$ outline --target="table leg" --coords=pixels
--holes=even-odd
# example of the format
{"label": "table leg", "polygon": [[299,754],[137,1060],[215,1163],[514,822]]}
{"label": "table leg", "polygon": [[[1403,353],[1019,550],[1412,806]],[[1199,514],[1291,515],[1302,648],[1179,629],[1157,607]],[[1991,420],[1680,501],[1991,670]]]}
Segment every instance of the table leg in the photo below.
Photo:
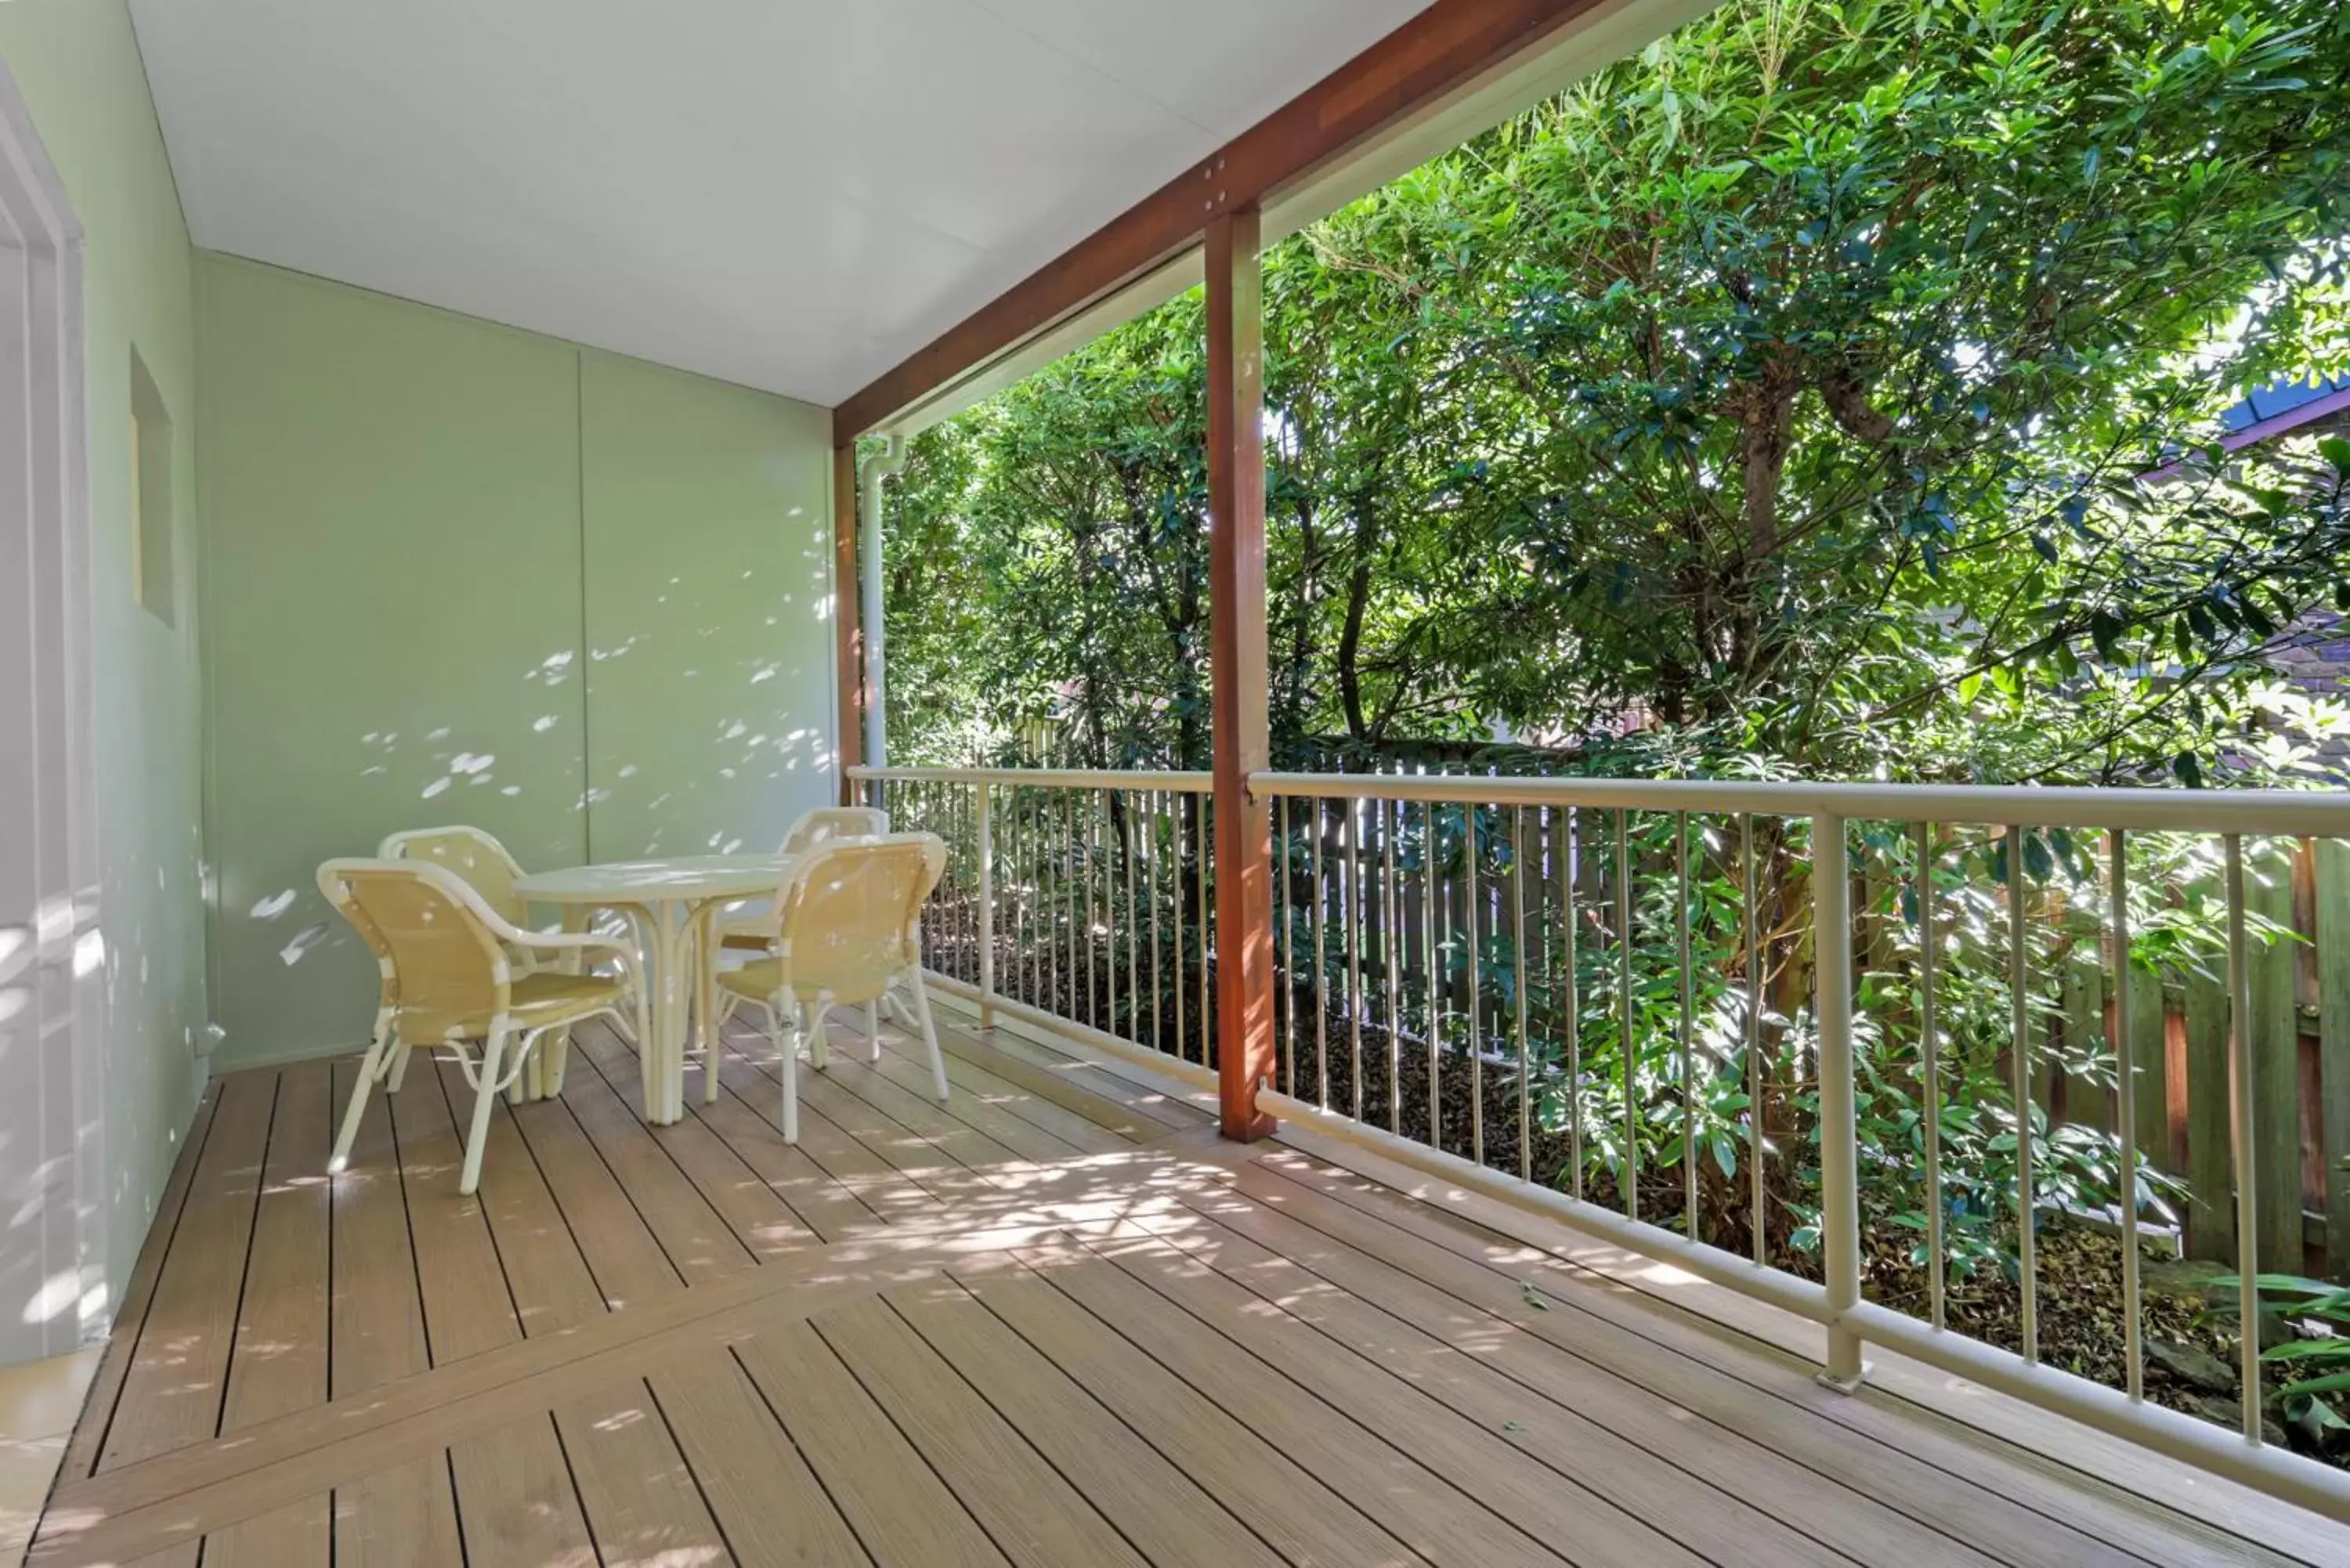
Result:
{"label": "table leg", "polygon": [[669,1125],[682,1114],[681,1081],[690,977],[682,972],[691,941],[691,926],[677,904],[665,902],[648,908],[652,950],[650,983],[655,991],[651,1033],[654,1037],[640,1048],[643,1097],[648,1120],[657,1125]]}

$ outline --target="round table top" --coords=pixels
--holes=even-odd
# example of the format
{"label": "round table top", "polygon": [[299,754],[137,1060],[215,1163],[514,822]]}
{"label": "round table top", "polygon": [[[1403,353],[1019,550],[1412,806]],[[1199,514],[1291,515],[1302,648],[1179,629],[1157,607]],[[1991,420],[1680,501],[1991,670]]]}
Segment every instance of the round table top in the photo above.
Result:
{"label": "round table top", "polygon": [[540,872],[517,878],[515,891],[532,900],[554,903],[614,903],[639,904],[747,897],[776,891],[787,863],[785,857],[772,854],[691,857],[606,863]]}

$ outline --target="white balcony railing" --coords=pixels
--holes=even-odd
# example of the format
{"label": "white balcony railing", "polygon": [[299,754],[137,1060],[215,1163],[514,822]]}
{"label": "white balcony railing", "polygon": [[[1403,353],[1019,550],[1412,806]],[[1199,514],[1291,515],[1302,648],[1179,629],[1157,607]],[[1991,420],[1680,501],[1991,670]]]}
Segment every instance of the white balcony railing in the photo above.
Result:
{"label": "white balcony railing", "polygon": [[[2241,1434],[2147,1399],[2140,1253],[2152,1210],[2147,1155],[2173,1130],[2145,1126],[2168,1076],[2160,987],[2130,969],[2139,923],[2157,929],[2174,963],[2211,971],[2220,1019],[2200,1109],[2224,1112],[2225,1191],[2187,1194],[2231,1223],[2240,1322],[2256,1323],[2262,1253],[2300,1244],[2298,1073],[2285,928],[2264,915],[2302,840],[2350,840],[2350,793],[2188,792],[1259,773],[1248,785],[1273,822],[1275,1065],[1261,1105],[1553,1214],[1585,1231],[1810,1319],[1826,1330],[1823,1381],[1854,1386],[1868,1344],[1898,1351],[2347,1521],[2350,1477],[2264,1440],[2259,1335],[2242,1334]],[[1197,1075],[1217,1064],[1211,778],[1203,774],[858,768],[851,776],[902,827],[941,831],[953,856],[926,927],[927,962],[981,1003]],[[2084,1217],[2057,1159],[2114,1166],[2104,1220],[2119,1232],[2120,1373],[2108,1386],[2043,1361],[2040,1231]],[[1997,1238],[2013,1274],[2014,1313],[1997,1331],[1952,1326],[1951,1226]],[[1865,1259],[1908,1247],[1923,1280],[1870,1300]],[[1907,1184],[1918,1200],[1889,1236],[1882,1200],[1865,1225],[1861,1195]],[[1988,1169],[2011,1187],[1999,1224],[1955,1197],[1980,1194]],[[2286,1005],[2255,1010],[2282,973]],[[2262,1191],[2287,1156],[2291,1191]]]}

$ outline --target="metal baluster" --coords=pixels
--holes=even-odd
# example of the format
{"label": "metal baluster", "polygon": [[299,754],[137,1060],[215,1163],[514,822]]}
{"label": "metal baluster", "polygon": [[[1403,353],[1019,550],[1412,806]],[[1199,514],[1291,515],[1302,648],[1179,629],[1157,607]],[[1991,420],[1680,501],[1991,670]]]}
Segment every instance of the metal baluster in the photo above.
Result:
{"label": "metal baluster", "polygon": [[1441,1148],[1440,1095],[1440,1041],[1442,997],[1437,946],[1437,905],[1439,894],[1435,873],[1437,814],[1434,803],[1423,803],[1421,861],[1425,935],[1423,952],[1423,978],[1427,997],[1427,1057],[1429,1126],[1429,1146]]}
{"label": "metal baluster", "polygon": [[1763,915],[1759,903],[1757,867],[1754,848],[1755,822],[1752,815],[1741,815],[1742,874],[1745,917],[1747,1000],[1744,1023],[1749,1098],[1748,1156],[1751,1189],[1751,1247],[1756,1263],[1766,1262],[1767,1226],[1763,1112],[1766,1075],[1762,1058],[1761,1002],[1762,992],[1760,926]]}
{"label": "metal baluster", "polygon": [[2022,829],[2012,826],[2006,829],[2005,845],[2008,880],[2012,1017],[2012,1093],[2016,1127],[2019,1228],[2018,1251],[2022,1358],[2028,1363],[2038,1363],[2035,1235],[2033,1230],[2031,1016],[2028,991],[2030,961],[2026,912]]}
{"label": "metal baluster", "polygon": [[1294,1098],[1295,1095],[1295,940],[1290,919],[1291,852],[1288,831],[1288,797],[1283,795],[1274,801],[1276,839],[1280,855],[1275,890],[1278,930],[1281,938],[1281,984],[1275,988],[1275,1002],[1282,1029],[1281,1046],[1284,1062],[1284,1092]]}
{"label": "metal baluster", "polygon": [[1482,1090],[1482,1028],[1480,981],[1478,806],[1472,803],[1463,803],[1464,911],[1471,1103],[1471,1158],[1476,1164],[1484,1164],[1484,1125]]}
{"label": "metal baluster", "polygon": [[1512,956],[1519,1071],[1518,1135],[1521,1180],[1532,1181],[1531,1109],[1533,1096],[1528,1026],[1526,915],[1523,884],[1525,840],[1525,806],[1513,807],[1511,869],[1513,944]]}
{"label": "metal baluster", "polygon": [[1195,886],[1197,896],[1199,962],[1197,971],[1197,998],[1201,1065],[1211,1066],[1211,1040],[1213,1019],[1210,1000],[1208,965],[1212,914],[1209,895],[1209,867],[1211,845],[1209,796],[1195,794]]}
{"label": "metal baluster", "polygon": [[2230,833],[2224,836],[2229,993],[2230,1001],[2230,1055],[2233,1078],[2234,1141],[2241,1355],[2241,1402],[2245,1439],[2255,1449],[2263,1444],[2256,1249],[2258,1213],[2256,1122],[2252,1075],[2252,1023],[2249,942],[2244,914],[2244,869],[2241,836]]}
{"label": "metal baluster", "polygon": [[1118,950],[1117,899],[1118,857],[1110,853],[1110,839],[1115,830],[1116,819],[1111,792],[1106,787],[1098,792],[1097,826],[1102,879],[1102,918],[1106,928],[1101,934],[1107,949],[1100,959],[1104,976],[1105,1013],[1101,1023],[1107,1033],[1117,1033],[1118,1001],[1117,953]]}
{"label": "metal baluster", "polygon": [[1326,891],[1323,848],[1324,827],[1326,802],[1319,795],[1312,799],[1309,867],[1314,897],[1311,928],[1312,933],[1314,1033],[1316,1054],[1316,1103],[1322,1109],[1328,1109],[1329,1085],[1327,1057],[1327,1012],[1325,940]]}
{"label": "metal baluster", "polygon": [[1124,1037],[1139,1045],[1141,1030],[1139,999],[1139,933],[1140,929],[1134,805],[1130,793],[1124,803],[1123,824],[1120,829],[1120,857],[1124,864],[1127,901],[1127,980],[1128,1026]]}
{"label": "metal baluster", "polygon": [[1076,796],[1086,818],[1084,839],[1086,848],[1085,889],[1085,968],[1087,979],[1086,1021],[1090,1023],[1099,1019],[1098,929],[1097,926],[1100,865],[1099,846],[1101,825],[1098,810],[1098,792],[1079,792]]}
{"label": "metal baluster", "polygon": [[2113,943],[2114,1028],[2117,1081],[2116,1122],[2121,1147],[2122,1265],[2125,1313],[2126,1388],[2132,1400],[2143,1399],[2143,1358],[2138,1240],[2138,1157],[2136,1118],[2137,1071],[2132,1030],[2130,929],[2126,834],[2118,827],[2109,832]]}
{"label": "metal baluster", "polygon": [[994,1020],[992,1003],[995,990],[995,936],[998,918],[995,907],[993,785],[983,783],[977,791],[977,821],[974,833],[979,853],[977,902],[974,912],[980,926],[980,942],[978,980],[982,996],[981,1027],[993,1027]]}
{"label": "metal baluster", "polygon": [[1638,1091],[1635,1060],[1631,884],[1628,843],[1628,808],[1617,811],[1615,827],[1617,943],[1618,950],[1621,1076],[1624,1097],[1624,1130],[1625,1141],[1623,1193],[1627,1219],[1638,1219],[1638,1184],[1639,1170]]}
{"label": "metal baluster", "polygon": [[1342,800],[1346,826],[1347,877],[1344,886],[1344,917],[1347,952],[1347,1002],[1352,1086],[1352,1116],[1360,1122],[1364,1108],[1363,1064],[1361,1032],[1361,981],[1360,957],[1363,921],[1360,902],[1360,813],[1363,803],[1357,798],[1347,797]]}
{"label": "metal baluster", "polygon": [[1678,1030],[1681,1075],[1684,1230],[1690,1241],[1699,1239],[1698,1156],[1696,1146],[1696,1081],[1693,1038],[1692,925],[1688,842],[1690,824],[1686,812],[1675,815],[1678,916],[1676,929],[1679,976]]}
{"label": "metal baluster", "polygon": [[1149,918],[1151,987],[1151,1048],[1156,1052],[1164,1050],[1162,1013],[1163,982],[1158,838],[1159,791],[1143,791],[1147,814],[1144,839],[1146,854],[1147,898]]}
{"label": "metal baluster", "polygon": [[[1074,788],[1066,792],[1067,829],[1064,836],[1069,873],[1064,884],[1067,933],[1068,1002],[1065,1016],[1082,1021],[1083,1016],[1076,999],[1080,971],[1078,945],[1080,938],[1080,889],[1087,872],[1084,853],[1084,830],[1081,825],[1082,792]],[[1085,1005],[1090,1009],[1090,994]]]}
{"label": "metal baluster", "polygon": [[1172,825],[1173,938],[1171,954],[1175,982],[1174,1054],[1184,1060],[1187,1033],[1188,955],[1184,940],[1185,913],[1183,892],[1183,809],[1191,797],[1170,793],[1176,813]]}
{"label": "metal baluster", "polygon": [[1916,890],[1918,912],[1920,953],[1920,1047],[1924,1093],[1923,1099],[1930,1316],[1934,1328],[1946,1327],[1945,1208],[1940,1173],[1940,1072],[1936,991],[1939,939],[1935,921],[1935,890],[1932,874],[1933,825],[1925,823],[1918,827]]}
{"label": "metal baluster", "polygon": [[1579,831],[1583,818],[1579,810],[1568,815],[1562,807],[1553,818],[1564,826],[1564,848],[1554,843],[1555,870],[1560,892],[1563,932],[1562,955],[1565,986],[1565,1063],[1567,1077],[1571,1196],[1581,1201],[1585,1192],[1585,1168],[1580,1115],[1581,1064],[1580,1061],[1578,935],[1574,899],[1574,875],[1580,849]]}
{"label": "metal baluster", "polygon": [[1403,979],[1403,947],[1399,927],[1400,904],[1397,878],[1396,842],[1402,817],[1401,803],[1376,802],[1379,815],[1384,876],[1381,942],[1386,1002],[1387,1092],[1389,1133],[1400,1136],[1400,1021],[1399,1000]]}

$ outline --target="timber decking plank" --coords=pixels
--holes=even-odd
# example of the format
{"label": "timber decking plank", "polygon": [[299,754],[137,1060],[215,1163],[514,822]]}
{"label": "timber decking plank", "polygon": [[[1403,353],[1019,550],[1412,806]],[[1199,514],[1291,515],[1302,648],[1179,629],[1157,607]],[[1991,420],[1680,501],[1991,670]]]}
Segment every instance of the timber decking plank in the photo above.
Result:
{"label": "timber decking plank", "polygon": [[735,1558],[745,1568],[870,1563],[871,1560],[731,1352],[704,1350],[651,1375],[650,1385]]}
{"label": "timber decking plank", "polygon": [[[1037,1273],[982,1282],[973,1293],[989,1310],[1208,1491],[1231,1506],[1292,1563],[1346,1564],[1419,1563],[1424,1559],[1361,1513],[1344,1491],[1333,1490],[1285,1453],[1160,1364]],[[1124,1277],[1106,1266],[1057,1270],[1064,1291],[1086,1276]],[[1231,1360],[1231,1347],[1211,1345],[1209,1356]],[[1348,1480],[1366,1480],[1362,1467],[1348,1465]]]}
{"label": "timber decking plank", "polygon": [[255,1208],[276,1097],[276,1075],[234,1077],[224,1084],[218,1110],[191,1184],[188,1212],[162,1265],[98,1466],[99,1471],[215,1435],[228,1376]]}
{"label": "timber decking plank", "polygon": [[837,1179],[802,1147],[784,1143],[779,1129],[725,1086],[716,1100],[705,1103],[689,1098],[688,1111],[706,1126],[828,1244],[884,1223],[884,1216],[867,1204],[849,1185]]}
{"label": "timber decking plank", "polygon": [[450,1451],[468,1563],[486,1564],[546,1564],[552,1568],[595,1568],[598,1561],[567,1457],[549,1416],[540,1412],[455,1442]]}
{"label": "timber decking plank", "polygon": [[[277,1105],[255,1217],[222,1425],[224,1434],[326,1401],[331,1190],[325,1172],[334,1126],[333,1081],[330,1064],[320,1061],[286,1069],[279,1077]],[[280,1568],[288,1563],[327,1563],[332,1555],[332,1497],[323,1493],[212,1534],[203,1544],[203,1561],[212,1568]]]}
{"label": "timber decking plank", "polygon": [[193,1177],[217,1109],[220,1085],[216,1080],[205,1085],[192,1118],[190,1128],[159,1199],[150,1231],[134,1264],[103,1355],[84,1402],[84,1413],[68,1444],[57,1478],[60,1485],[83,1480],[94,1472],[161,1272],[183,1216]]}
{"label": "timber decking plank", "polygon": [[1145,1561],[1107,1521],[894,1312],[864,1303],[815,1320],[817,1331],[1007,1556],[1028,1568],[1090,1568],[1122,1563],[1145,1568]]}
{"label": "timber decking plank", "polygon": [[[1134,1142],[1064,1106],[974,1066],[943,1049],[942,1035],[941,1059],[948,1076],[950,1094],[943,1108],[1026,1158],[1063,1158],[1084,1153],[1113,1152]],[[878,1062],[867,1046],[861,1059],[870,1071],[934,1106],[934,1081],[915,1023],[903,1020],[883,1024]],[[861,1017],[852,1023],[861,1030]]]}
{"label": "timber decking plank", "polygon": [[[401,1092],[390,1097],[430,1359],[435,1366],[521,1341],[523,1332],[480,1199],[458,1191],[463,1149],[436,1062],[413,1063]],[[470,1091],[457,1101],[470,1111]]]}
{"label": "timber decking plank", "polygon": [[[512,1116],[500,1110],[492,1115],[478,1198],[525,1337],[546,1334],[600,1317],[608,1309],[586,1259]],[[454,1062],[442,1062],[439,1075],[452,1114],[470,1101],[470,1091]]]}
{"label": "timber decking plank", "polygon": [[1280,1560],[1256,1535],[1078,1384],[1067,1377],[972,1294],[943,1283],[884,1294],[902,1318],[1130,1541],[1145,1544],[1160,1568],[1177,1564],[1279,1563]]}
{"label": "timber decking plank", "polygon": [[1430,1469],[1447,1477],[1535,1540],[1556,1544],[1572,1561],[1586,1563],[1630,1563],[1694,1564],[1702,1561],[1659,1529],[1518,1450],[1502,1433],[1488,1431],[1305,1323],[1160,1242],[1100,1244],[1093,1249],[1219,1334],[1286,1371],[1327,1403],[1398,1444]]}
{"label": "timber decking plank", "polygon": [[[524,1339],[523,1321],[508,1282],[506,1263],[491,1229],[485,1195],[463,1196],[457,1191],[463,1147],[456,1129],[474,1104],[474,1094],[452,1058],[433,1063],[429,1075],[416,1065],[393,1107],[429,1345],[436,1366],[490,1353]],[[595,1561],[565,1453],[548,1422],[523,1420],[501,1430],[454,1441],[448,1451],[466,1554],[478,1560],[591,1563]],[[485,1146],[484,1189],[490,1184]]]}
{"label": "timber decking plank", "polygon": [[879,1568],[1005,1568],[1007,1560],[809,1324],[796,1323],[767,1328],[736,1347],[743,1366]]}
{"label": "timber decking plank", "polygon": [[660,1411],[641,1377],[556,1407],[555,1416],[598,1553],[603,1563],[712,1563],[725,1561],[726,1549]]}
{"label": "timber decking plank", "polygon": [[1083,1091],[1171,1131],[1189,1131],[1213,1121],[1211,1112],[1139,1079],[1132,1071],[1120,1071],[1121,1064],[1089,1059],[1055,1050],[1003,1028],[983,1036],[975,1021],[936,1009],[934,997],[934,1017],[944,1050],[997,1071],[1001,1062],[1013,1062],[1081,1086]]}
{"label": "timber decking plank", "polygon": [[[804,1100],[800,1106],[798,1149],[876,1213],[887,1219],[941,1212],[937,1199],[919,1184],[907,1179],[894,1164]],[[732,1096],[744,1109],[781,1132],[780,1081],[771,1071],[778,1058],[765,1036],[738,1033],[730,1038],[730,1048],[719,1072],[723,1096]]]}
{"label": "timber decking plank", "polygon": [[[371,1093],[348,1166],[332,1182],[332,1244],[330,1398],[343,1400],[430,1369],[430,1356],[388,1096]],[[447,1454],[434,1451],[335,1489],[335,1561],[338,1568],[436,1568],[463,1562]],[[339,1106],[350,1091],[358,1063],[336,1064],[334,1101]],[[403,1093],[418,1092],[417,1075],[428,1063],[412,1063]]]}
{"label": "timber decking plank", "polygon": [[[1847,1487],[1786,1459],[1761,1443],[1520,1330],[1484,1306],[1508,1289],[1497,1282],[1474,1301],[1453,1296],[1257,1201],[1206,1197],[1191,1205],[1219,1220],[1218,1232],[1170,1235],[1173,1245],[1393,1368],[1415,1367],[1414,1379],[1492,1429],[1512,1429],[1517,1443],[1573,1474],[1613,1475],[1607,1495],[1642,1516],[1690,1521],[1682,1542],[1711,1557],[1808,1563],[1835,1552],[1859,1563],[1892,1562],[1919,1552],[1953,1563],[1987,1564],[1991,1560]],[[1607,1451],[1558,1418],[1561,1412],[1608,1432],[1625,1446]]]}
{"label": "timber decking plank", "polygon": [[[689,1114],[671,1126],[650,1129],[650,1135],[755,1260],[764,1262],[819,1244],[822,1241],[785,1199],[699,1117]],[[642,1087],[637,1055],[599,1021],[574,1030],[574,1046],[583,1072],[599,1074],[630,1116],[642,1123]]]}
{"label": "timber decking plank", "polygon": [[[1169,1130],[1164,1124],[1126,1111],[1101,1096],[1055,1075],[1001,1055],[990,1065],[947,1047],[946,1031],[941,1028],[941,1054],[951,1089],[990,1097],[1016,1116],[1088,1152],[1108,1152],[1124,1146],[1154,1139]],[[884,1031],[884,1056],[926,1078],[929,1066],[918,1039],[905,1028]]]}
{"label": "timber decking plank", "polygon": [[544,1100],[512,1107],[512,1117],[611,1310],[639,1306],[685,1288],[663,1248],[563,1100]]}
{"label": "timber decking plank", "polygon": [[1447,1568],[1555,1568],[1562,1559],[1396,1445],[1390,1435],[1368,1432],[1283,1371],[1202,1326],[1139,1281],[1117,1269],[1066,1268],[1051,1271],[1049,1282],[1139,1349],[1335,1490],[1430,1562]]}
{"label": "timber decking plank", "polygon": [[569,1109],[688,1286],[708,1283],[756,1266],[756,1260],[705,1193],[696,1188],[644,1121],[629,1112],[590,1061],[566,1076],[561,1100]]}
{"label": "timber decking plank", "polygon": [[[1853,1482],[1924,1522],[2012,1563],[2077,1563],[2279,1562],[2276,1558],[2210,1528],[2051,1465],[1981,1434],[1951,1430],[1929,1414],[1822,1389],[1797,1359],[1704,1319],[1688,1319],[1566,1259],[1547,1255],[1477,1225],[1478,1200],[1454,1214],[1294,1156],[1253,1162],[1285,1181],[1282,1208],[1333,1235],[1351,1227],[1343,1210],[1355,1210],[1381,1224],[1345,1231],[1342,1240],[1425,1279],[1440,1272],[1440,1262],[1417,1241],[1469,1261],[1517,1291],[1530,1279],[1566,1312],[1513,1307],[1508,1289],[1487,1310],[1570,1350],[1587,1345],[1604,1349],[1609,1366],[1695,1410],[1760,1431],[1789,1456]],[[1788,1419],[1789,1411],[1804,1412],[1821,1424]],[[1317,1196],[1342,1206],[1336,1211],[1309,1201]]]}

